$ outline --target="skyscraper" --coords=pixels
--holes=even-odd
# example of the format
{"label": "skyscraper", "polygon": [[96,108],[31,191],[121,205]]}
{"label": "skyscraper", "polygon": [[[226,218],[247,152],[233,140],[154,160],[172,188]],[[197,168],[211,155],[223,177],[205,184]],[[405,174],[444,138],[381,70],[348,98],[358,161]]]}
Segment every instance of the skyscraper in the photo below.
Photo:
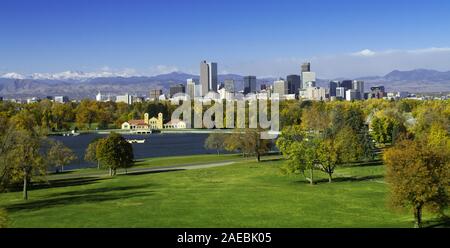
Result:
{"label": "skyscraper", "polygon": [[209,66],[207,62],[206,61],[202,61],[200,64],[200,83],[202,91],[201,94],[202,96],[206,95],[209,91],[210,90],[209,85]]}
{"label": "skyscraper", "polygon": [[357,94],[356,98],[359,99],[364,99],[364,81],[358,80],[354,80],[352,83],[352,89],[356,90]]}
{"label": "skyscraper", "polygon": [[339,87],[341,87],[345,88],[345,92],[346,91],[353,88],[353,84],[352,80],[342,80],[340,83]]}
{"label": "skyscraper", "polygon": [[287,82],[285,80],[281,79],[280,80],[274,81],[273,84],[273,93],[279,95],[279,97],[283,97],[286,93],[287,95]]}
{"label": "skyscraper", "polygon": [[301,86],[300,84],[301,89],[304,89],[308,88],[308,82],[311,87],[315,87],[316,76],[314,72],[311,72],[311,67],[309,62],[308,62],[301,64]]}
{"label": "skyscraper", "polygon": [[304,63],[301,65],[301,72],[310,72],[310,63],[308,62]]}
{"label": "skyscraper", "polygon": [[197,83],[197,81],[193,79],[187,79],[186,88],[186,94],[191,98],[189,99],[194,99],[195,95],[195,86]]}
{"label": "skyscraper", "polygon": [[217,67],[217,63],[212,62],[208,64],[209,70],[209,90],[212,91],[217,92],[218,78]]}
{"label": "skyscraper", "polygon": [[338,86],[339,85],[339,81],[330,81],[329,84],[329,96],[332,97],[334,96],[335,98],[336,94],[336,89]]}
{"label": "skyscraper", "polygon": [[217,74],[217,63],[207,63],[206,61],[202,61],[200,64],[200,83],[202,87],[202,96],[206,95],[209,91],[212,91],[217,92],[218,75]]}
{"label": "skyscraper", "polygon": [[286,79],[287,79],[288,87],[288,94],[294,94],[298,95],[301,81],[300,75],[288,75]]}
{"label": "skyscraper", "polygon": [[252,93],[256,93],[256,76],[245,76],[244,79],[244,94]]}
{"label": "skyscraper", "polygon": [[302,72],[302,89],[305,89],[309,87],[307,86],[315,87],[316,79],[316,74],[313,72]]}

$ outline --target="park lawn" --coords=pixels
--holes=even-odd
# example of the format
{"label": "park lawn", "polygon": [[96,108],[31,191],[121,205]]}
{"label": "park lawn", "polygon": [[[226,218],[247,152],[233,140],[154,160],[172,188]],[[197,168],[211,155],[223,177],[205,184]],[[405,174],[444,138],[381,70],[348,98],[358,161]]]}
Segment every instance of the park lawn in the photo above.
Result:
{"label": "park lawn", "polygon": [[[81,178],[67,181],[59,187],[30,190],[30,201],[22,201],[20,192],[0,194],[0,206],[7,209],[13,227],[413,227],[412,214],[392,212],[386,205],[387,187],[383,180],[384,166],[347,167],[337,170],[335,182],[327,184],[325,175],[316,174],[320,182],[310,187],[300,175],[283,175],[279,168],[284,162],[283,160],[261,162],[247,161],[225,166],[203,169],[133,175],[120,175],[113,178]],[[434,216],[426,212],[424,216],[425,222]]]}

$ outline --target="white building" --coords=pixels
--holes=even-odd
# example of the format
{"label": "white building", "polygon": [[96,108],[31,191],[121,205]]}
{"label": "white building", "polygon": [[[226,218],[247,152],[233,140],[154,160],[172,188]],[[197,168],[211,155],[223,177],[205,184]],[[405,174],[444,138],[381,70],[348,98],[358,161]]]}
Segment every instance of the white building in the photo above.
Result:
{"label": "white building", "polygon": [[164,123],[164,128],[183,129],[187,128],[186,127],[186,123],[184,121],[180,120],[171,120],[171,121],[165,124]]}
{"label": "white building", "polygon": [[55,96],[54,98],[54,102],[62,103],[66,103],[69,102],[69,98],[66,96]]}
{"label": "white building", "polygon": [[273,92],[274,94],[278,94],[280,98],[284,97],[284,95],[288,93],[288,88],[287,81],[285,80],[279,79],[281,80],[274,81],[273,84]]}
{"label": "white building", "polygon": [[116,103],[121,103],[132,104],[133,102],[133,96],[127,93],[128,94],[122,95],[120,95],[116,97]]}
{"label": "white building", "polygon": [[307,71],[309,72],[302,72],[301,74],[302,88],[304,89],[308,88],[308,83],[310,82],[311,87],[315,87],[316,77],[316,76],[315,72],[311,72]]}
{"label": "white building", "polygon": [[356,100],[359,99],[359,92],[357,90],[353,89],[350,89],[346,91],[345,95],[346,95],[345,99],[348,101]]}
{"label": "white building", "polygon": [[198,85],[198,80],[193,79],[191,78],[192,79],[187,79],[186,90],[186,94],[191,98],[189,99],[194,99],[194,97],[196,97],[195,91],[196,89],[196,84],[198,88],[202,88]]}
{"label": "white building", "polygon": [[317,101],[325,100],[326,98],[326,89],[322,87],[308,87],[304,90],[305,92],[304,99]]}
{"label": "white building", "polygon": [[336,98],[341,99],[345,99],[345,88],[343,87],[336,87]]}

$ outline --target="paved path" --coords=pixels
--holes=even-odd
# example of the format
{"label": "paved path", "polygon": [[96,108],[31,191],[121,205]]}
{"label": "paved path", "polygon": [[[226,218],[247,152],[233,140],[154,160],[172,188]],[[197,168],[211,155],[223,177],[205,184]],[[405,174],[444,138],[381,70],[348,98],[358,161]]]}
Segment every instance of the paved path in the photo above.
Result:
{"label": "paved path", "polygon": [[[122,169],[116,173],[118,175],[131,174],[136,174],[156,172],[165,172],[182,170],[186,170],[207,168],[223,166],[230,165],[235,163],[239,161],[244,161],[241,159],[236,159],[232,160],[227,160],[219,162],[201,163],[196,163],[166,166],[162,166],[143,168],[128,168],[127,173]],[[87,177],[100,177],[109,176],[107,170],[102,172],[84,173],[76,174],[78,173],[63,175],[65,174],[59,175],[53,175],[48,177],[49,180],[54,180],[67,179]]]}

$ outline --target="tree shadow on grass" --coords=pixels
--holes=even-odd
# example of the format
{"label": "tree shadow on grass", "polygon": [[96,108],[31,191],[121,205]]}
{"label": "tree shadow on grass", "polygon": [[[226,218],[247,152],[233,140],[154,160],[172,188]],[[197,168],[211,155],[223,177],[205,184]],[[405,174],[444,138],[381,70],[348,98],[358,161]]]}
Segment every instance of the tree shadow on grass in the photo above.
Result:
{"label": "tree shadow on grass", "polygon": [[[63,193],[56,197],[48,199],[34,200],[9,205],[6,208],[8,212],[16,212],[46,208],[61,206],[74,205],[86,203],[99,203],[107,201],[121,200],[129,198],[145,196],[151,195],[153,191],[149,190],[141,191],[123,192],[121,191],[130,190],[146,187],[144,184],[140,186],[118,187],[111,187],[96,189],[90,189],[86,190]],[[120,193],[114,192],[116,190]]]}
{"label": "tree shadow on grass", "polygon": [[130,190],[136,190],[144,188],[147,188],[156,185],[150,184],[146,184],[142,185],[130,186],[125,186],[107,187],[95,188],[79,190],[70,191],[66,192],[63,192],[53,193],[45,196],[50,198],[53,197],[66,196],[81,195],[102,194],[112,192],[120,192]]}
{"label": "tree shadow on grass", "polygon": [[[78,178],[72,178],[60,179],[50,180],[46,182],[45,181],[41,181],[33,182],[29,187],[30,190],[46,189],[51,188],[67,187],[72,186],[76,186],[92,184],[96,182],[104,179],[96,177],[80,177]],[[20,182],[8,188],[8,192],[16,192],[21,191],[23,190],[23,186]]]}
{"label": "tree shadow on grass", "polygon": [[450,217],[446,216],[445,217],[439,218],[425,222],[424,225],[427,228],[450,228]]}
{"label": "tree shadow on grass", "polygon": [[[356,182],[367,181],[371,180],[384,178],[384,176],[382,175],[371,175],[369,176],[365,176],[359,177],[355,176],[347,177],[339,177],[333,178],[331,183],[350,182]],[[323,178],[319,179],[315,179],[313,184],[329,183],[328,178]],[[301,180],[296,182],[299,182],[297,183],[310,184],[308,180]]]}
{"label": "tree shadow on grass", "polygon": [[139,171],[129,171],[125,174],[121,174],[120,176],[132,176],[139,175],[152,174],[161,173],[170,172],[183,171],[187,169],[160,169],[162,170],[157,170]]}
{"label": "tree shadow on grass", "polygon": [[383,161],[381,159],[377,159],[377,160],[366,161],[358,162],[349,163],[344,166],[346,167],[361,167],[374,166],[378,166],[383,165]]}

